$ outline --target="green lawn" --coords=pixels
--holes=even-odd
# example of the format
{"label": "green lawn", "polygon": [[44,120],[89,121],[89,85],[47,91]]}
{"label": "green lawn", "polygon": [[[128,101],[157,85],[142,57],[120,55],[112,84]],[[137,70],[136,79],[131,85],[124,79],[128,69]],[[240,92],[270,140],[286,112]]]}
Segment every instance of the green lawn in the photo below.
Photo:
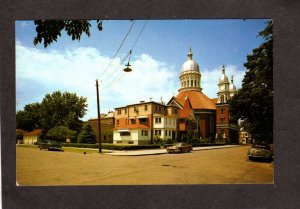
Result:
{"label": "green lawn", "polygon": [[[86,154],[99,153],[99,150],[98,149],[84,148],[67,147],[62,147],[62,150],[66,152],[85,153],[83,152],[87,153]],[[29,148],[33,148],[38,149],[38,146],[37,145],[27,144],[18,144],[17,147]],[[102,153],[107,153],[111,151],[103,150],[102,149]]]}

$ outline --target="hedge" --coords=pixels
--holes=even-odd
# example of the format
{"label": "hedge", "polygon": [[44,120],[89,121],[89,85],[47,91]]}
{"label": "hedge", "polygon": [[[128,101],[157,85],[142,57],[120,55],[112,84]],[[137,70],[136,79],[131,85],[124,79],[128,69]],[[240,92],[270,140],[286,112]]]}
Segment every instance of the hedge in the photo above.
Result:
{"label": "hedge", "polygon": [[217,143],[219,144],[215,143],[190,143],[190,145],[194,146],[192,147],[196,147],[211,146],[221,146],[226,144],[221,144]]}
{"label": "hedge", "polygon": [[[161,147],[158,145],[127,145],[103,143],[101,145],[102,149],[117,150],[129,150],[146,149],[157,149]],[[88,148],[93,148],[97,149],[99,148],[99,144],[90,144],[72,143],[65,143],[64,142],[63,147],[71,147]]]}

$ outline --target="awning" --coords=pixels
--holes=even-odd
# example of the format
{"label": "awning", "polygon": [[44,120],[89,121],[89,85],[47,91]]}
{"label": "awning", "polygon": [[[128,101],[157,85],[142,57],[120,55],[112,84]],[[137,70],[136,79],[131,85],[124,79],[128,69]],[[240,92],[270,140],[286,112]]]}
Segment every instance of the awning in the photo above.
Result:
{"label": "awning", "polygon": [[148,116],[138,116],[139,119],[148,118]]}
{"label": "awning", "polygon": [[120,132],[130,132],[130,130],[128,129],[121,129],[116,131]]}

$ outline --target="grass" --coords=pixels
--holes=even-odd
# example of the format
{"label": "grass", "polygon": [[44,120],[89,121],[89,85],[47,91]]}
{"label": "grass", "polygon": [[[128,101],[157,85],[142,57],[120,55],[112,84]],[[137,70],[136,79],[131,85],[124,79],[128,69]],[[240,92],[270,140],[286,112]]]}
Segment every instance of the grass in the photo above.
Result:
{"label": "grass", "polygon": [[[82,153],[83,154],[85,152],[87,154],[99,153],[99,150],[98,149],[84,148],[67,147],[63,147],[62,150],[66,152]],[[17,147],[29,148],[33,148],[38,149],[38,146],[37,145],[27,144],[18,144]],[[110,151],[102,150],[102,153],[107,153]]]}

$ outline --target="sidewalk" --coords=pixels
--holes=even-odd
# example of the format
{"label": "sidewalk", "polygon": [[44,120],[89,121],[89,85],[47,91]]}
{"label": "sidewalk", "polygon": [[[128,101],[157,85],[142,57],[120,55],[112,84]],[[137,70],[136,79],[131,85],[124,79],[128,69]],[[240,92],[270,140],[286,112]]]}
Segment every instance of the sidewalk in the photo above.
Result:
{"label": "sidewalk", "polygon": [[[165,149],[151,149],[147,150],[142,150],[124,151],[113,151],[109,153],[105,153],[106,155],[121,156],[137,156],[148,155],[152,155],[167,154],[167,150]],[[199,147],[195,147],[194,146],[193,151],[197,151],[215,149],[219,149],[237,147],[242,145],[224,145],[222,146],[215,146]]]}

